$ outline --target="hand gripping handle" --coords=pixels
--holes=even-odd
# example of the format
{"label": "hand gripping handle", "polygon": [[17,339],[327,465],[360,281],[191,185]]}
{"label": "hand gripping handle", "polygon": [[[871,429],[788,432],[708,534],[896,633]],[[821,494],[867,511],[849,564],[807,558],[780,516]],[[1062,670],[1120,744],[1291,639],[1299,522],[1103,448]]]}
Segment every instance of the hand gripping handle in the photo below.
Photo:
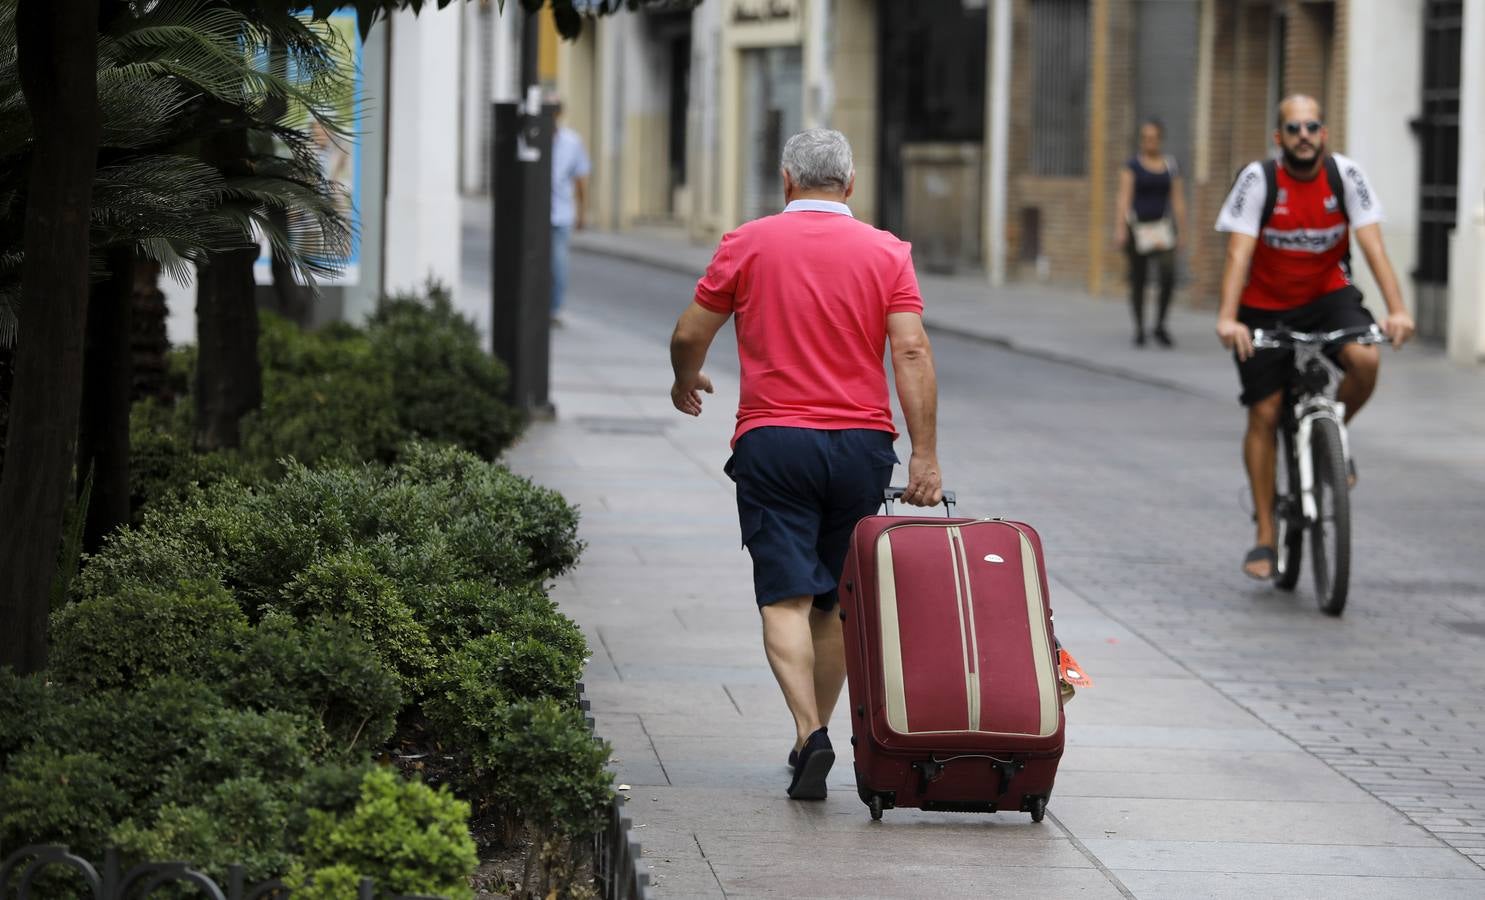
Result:
{"label": "hand gripping handle", "polygon": [[[885,490],[883,504],[886,515],[893,515],[893,502],[900,501],[905,491],[905,486],[891,486]],[[953,491],[943,491],[942,501],[946,516],[953,516],[953,507],[957,501]]]}

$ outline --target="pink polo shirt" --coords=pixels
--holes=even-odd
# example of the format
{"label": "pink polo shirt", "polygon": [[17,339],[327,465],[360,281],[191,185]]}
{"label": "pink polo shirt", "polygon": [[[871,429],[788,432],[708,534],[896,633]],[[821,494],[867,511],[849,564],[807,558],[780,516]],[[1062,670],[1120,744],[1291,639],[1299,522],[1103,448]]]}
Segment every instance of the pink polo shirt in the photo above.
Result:
{"label": "pink polo shirt", "polygon": [[695,303],[715,313],[734,313],[741,372],[741,393],[733,442],[754,427],[786,426],[828,430],[863,428],[895,433],[884,364],[888,313],[922,313],[923,306],[908,243],[853,218],[846,204],[823,201],[794,201],[782,213],[750,222],[725,235],[696,290]]}

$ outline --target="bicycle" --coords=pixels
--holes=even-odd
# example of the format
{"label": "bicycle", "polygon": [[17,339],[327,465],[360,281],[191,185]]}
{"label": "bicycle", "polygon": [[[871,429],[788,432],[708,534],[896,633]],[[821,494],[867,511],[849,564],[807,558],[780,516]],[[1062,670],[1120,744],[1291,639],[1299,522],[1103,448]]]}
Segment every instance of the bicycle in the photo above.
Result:
{"label": "bicycle", "polygon": [[1326,360],[1325,352],[1346,343],[1379,344],[1387,340],[1380,327],[1373,325],[1313,333],[1258,329],[1253,332],[1253,349],[1293,349],[1294,373],[1285,388],[1278,438],[1280,464],[1277,468],[1274,512],[1277,529],[1278,560],[1273,581],[1280,589],[1293,590],[1299,579],[1305,534],[1310,535],[1312,572],[1318,604],[1324,613],[1338,617],[1344,610],[1348,593],[1351,541],[1349,506],[1350,459],[1344,405],[1331,396],[1337,368]]}

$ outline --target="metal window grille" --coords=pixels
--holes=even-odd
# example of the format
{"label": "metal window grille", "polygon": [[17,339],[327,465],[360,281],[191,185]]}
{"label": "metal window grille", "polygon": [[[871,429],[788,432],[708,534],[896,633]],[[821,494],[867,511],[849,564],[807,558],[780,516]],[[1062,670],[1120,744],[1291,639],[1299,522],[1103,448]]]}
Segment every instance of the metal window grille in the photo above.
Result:
{"label": "metal window grille", "polygon": [[1044,176],[1080,176],[1086,173],[1088,131],[1089,20],[1087,0],[1034,0],[1031,7],[1033,90],[1031,133],[1032,174]]}

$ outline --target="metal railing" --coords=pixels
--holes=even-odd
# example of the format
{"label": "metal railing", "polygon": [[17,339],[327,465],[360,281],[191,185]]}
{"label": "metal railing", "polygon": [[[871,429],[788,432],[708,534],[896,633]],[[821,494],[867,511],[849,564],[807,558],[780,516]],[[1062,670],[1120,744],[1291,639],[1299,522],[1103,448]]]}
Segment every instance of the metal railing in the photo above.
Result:
{"label": "metal railing", "polygon": [[[281,880],[274,879],[255,885],[247,885],[244,869],[239,865],[229,866],[226,888],[184,862],[148,862],[123,870],[117,850],[106,850],[101,869],[62,845],[31,845],[13,852],[0,863],[0,897],[9,898],[14,890],[16,900],[51,900],[34,892],[38,879],[44,872],[58,868],[72,871],[90,896],[96,900],[141,900],[165,885],[191,885],[209,900],[287,900],[293,890]],[[357,894],[358,900],[440,900],[432,897],[412,895],[377,895],[374,880],[368,877],[361,879]]]}
{"label": "metal railing", "polygon": [[[634,833],[632,820],[625,812],[625,799],[616,793],[612,801],[606,826],[593,836],[593,859],[596,885],[603,900],[651,900],[650,877],[647,867],[643,864],[640,844]],[[590,731],[594,730],[595,722],[591,714],[591,704],[586,696],[584,683],[578,683],[577,688],[580,707]],[[594,733],[594,740],[601,739]]]}

